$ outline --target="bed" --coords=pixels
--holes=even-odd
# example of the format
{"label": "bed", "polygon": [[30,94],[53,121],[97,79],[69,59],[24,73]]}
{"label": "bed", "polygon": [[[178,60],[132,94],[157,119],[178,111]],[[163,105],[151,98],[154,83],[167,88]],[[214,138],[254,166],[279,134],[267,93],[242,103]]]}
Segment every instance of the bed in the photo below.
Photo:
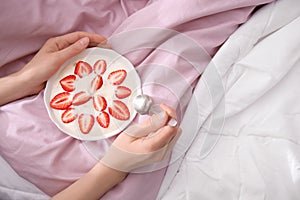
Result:
{"label": "bed", "polygon": [[[233,1],[227,4],[211,3],[203,1],[200,7],[197,1],[191,1],[182,5],[171,5],[174,11],[183,6],[187,8],[206,8],[187,13],[171,17],[167,14],[169,21],[154,17],[157,13],[149,14],[154,10],[171,8],[167,1],[156,2],[146,1],[112,2],[106,5],[98,5],[94,2],[79,2],[69,5],[69,18],[61,17],[61,13],[52,9],[59,5],[50,3],[46,6],[40,3],[25,6],[20,15],[33,10],[32,17],[41,16],[29,27],[15,27],[2,20],[1,23],[10,28],[6,34],[1,34],[1,76],[8,74],[23,66],[48,37],[79,29],[101,33],[110,37],[114,48],[124,53],[115,42],[124,31],[137,30],[147,22],[148,27],[156,26],[175,30],[184,33],[195,40],[206,52],[201,64],[195,68],[180,60],[165,56],[162,51],[139,51],[126,55],[136,67],[143,81],[153,82],[160,78],[157,71],[147,72],[148,63],[159,63],[166,66],[172,66],[183,75],[191,90],[178,91],[175,95],[180,101],[173,101],[169,97],[171,93],[163,88],[149,87],[144,90],[155,97],[155,91],[162,91],[162,98],[154,101],[168,100],[177,110],[182,120],[183,133],[172,155],[170,167],[149,173],[130,174],[126,180],[105,195],[102,199],[183,199],[217,199],[221,196],[225,199],[295,199],[299,198],[299,140],[297,117],[299,109],[296,104],[299,91],[296,86],[299,61],[299,12],[299,3],[291,0],[273,2],[259,9],[249,21],[234,33],[238,26],[246,21],[255,8],[271,1]],[[2,107],[0,113],[2,134],[1,149],[1,174],[0,195],[2,199],[47,199],[54,193],[66,186],[86,172],[97,160],[87,153],[81,153],[86,144],[57,131],[55,126],[50,123],[42,101],[43,93],[33,97],[29,97]],[[96,143],[100,149],[99,156],[102,157],[109,144],[105,140]],[[30,120],[23,122],[18,117],[20,113],[26,115]],[[86,163],[79,168],[72,168],[70,162],[78,164]],[[110,21],[111,28],[103,28],[104,21]],[[19,126],[10,125],[11,120],[18,120]],[[45,148],[35,142],[44,139]],[[171,88],[177,84],[175,80],[167,84]],[[172,32],[166,35],[169,41],[174,36]],[[64,160],[60,160],[61,154],[70,155]],[[191,70],[181,71],[180,64]],[[72,159],[73,154],[79,154],[77,160]],[[17,2],[11,1],[10,5],[1,5],[5,8]],[[65,21],[52,17],[58,15]],[[197,121],[189,121],[197,115]],[[27,128],[35,128],[32,134]],[[78,5],[82,10],[78,16]],[[142,17],[145,21],[135,20]],[[38,112],[30,107],[39,108]],[[42,125],[37,127],[36,120]],[[19,28],[22,34],[15,31]],[[79,23],[83,19],[87,23]],[[95,12],[101,13],[95,17]],[[155,41],[164,47],[160,41]],[[52,133],[49,139],[49,129]]]}
{"label": "bed", "polygon": [[[231,36],[214,57],[204,73],[194,92],[194,97],[190,104],[182,123],[183,131],[183,137],[188,135],[185,131],[193,134],[196,128],[195,138],[183,158],[174,163],[168,170],[161,188],[158,199],[221,199],[265,199],[286,199],[295,200],[300,198],[300,184],[299,107],[299,103],[300,42],[300,11],[299,2],[293,1],[277,1],[259,10],[246,24],[241,27]],[[190,118],[201,113],[207,113],[198,123],[191,128]],[[178,150],[184,146],[188,139],[180,138]]]}

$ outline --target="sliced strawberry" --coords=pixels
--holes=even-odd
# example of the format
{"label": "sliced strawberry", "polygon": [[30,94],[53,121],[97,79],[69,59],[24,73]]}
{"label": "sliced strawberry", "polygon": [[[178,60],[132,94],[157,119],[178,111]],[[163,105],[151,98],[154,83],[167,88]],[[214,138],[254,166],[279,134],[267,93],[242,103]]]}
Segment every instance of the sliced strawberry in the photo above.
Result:
{"label": "sliced strawberry", "polygon": [[108,113],[106,112],[101,112],[96,118],[97,121],[101,127],[106,128],[109,126],[110,122],[110,118]]}
{"label": "sliced strawberry", "polygon": [[80,130],[83,134],[88,134],[92,128],[94,124],[94,117],[92,115],[88,114],[81,114],[78,119],[79,126]]}
{"label": "sliced strawberry", "polygon": [[101,76],[99,75],[97,76],[92,80],[91,85],[91,92],[94,93],[99,89],[101,88],[103,84],[103,80]]}
{"label": "sliced strawberry", "polygon": [[63,113],[61,117],[63,122],[65,123],[69,123],[73,121],[77,118],[78,114],[76,113],[74,108],[69,108],[64,112]]}
{"label": "sliced strawberry", "polygon": [[66,109],[71,105],[72,105],[72,100],[70,96],[71,96],[70,93],[66,92],[61,92],[63,93],[60,93],[53,97],[51,101],[50,102],[50,106],[55,109],[61,110],[65,110]]}
{"label": "sliced strawberry", "polygon": [[107,105],[106,99],[102,96],[98,95],[95,95],[93,98],[93,102],[94,108],[98,111],[102,111],[106,109]]}
{"label": "sliced strawberry", "polygon": [[75,84],[76,76],[74,75],[69,75],[60,80],[60,83],[63,89],[68,92],[71,92],[75,90]]}
{"label": "sliced strawberry", "polygon": [[117,98],[122,99],[127,97],[130,96],[131,92],[132,91],[128,88],[124,86],[118,86],[116,89],[115,94]]}
{"label": "sliced strawberry", "polygon": [[75,67],[74,73],[78,75],[81,78],[86,76],[92,72],[92,68],[88,63],[83,61],[79,61],[79,63],[78,61]]}
{"label": "sliced strawberry", "polygon": [[130,117],[130,113],[128,108],[122,101],[118,100],[114,100],[113,103],[112,107],[108,107],[108,110],[111,115],[115,118],[119,120],[128,120]]}
{"label": "sliced strawberry", "polygon": [[105,60],[101,59],[101,60],[96,61],[93,67],[94,67],[94,71],[97,75],[101,75],[104,74],[105,70],[106,72],[107,65]]}
{"label": "sliced strawberry", "polygon": [[73,98],[73,102],[72,104],[76,106],[83,104],[89,101],[91,98],[90,94],[84,91],[82,91],[77,93],[76,93]]}
{"label": "sliced strawberry", "polygon": [[114,85],[118,85],[122,83],[126,77],[127,73],[124,69],[119,69],[121,70],[117,70],[112,72],[108,75],[108,79],[110,82],[111,83]]}

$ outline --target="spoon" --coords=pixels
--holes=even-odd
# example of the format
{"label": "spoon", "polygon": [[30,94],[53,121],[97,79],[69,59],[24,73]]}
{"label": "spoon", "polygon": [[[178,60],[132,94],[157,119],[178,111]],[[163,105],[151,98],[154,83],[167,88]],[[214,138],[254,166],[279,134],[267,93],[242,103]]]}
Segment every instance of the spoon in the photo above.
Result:
{"label": "spoon", "polygon": [[[159,105],[152,105],[152,100],[150,96],[143,94],[141,94],[136,96],[133,102],[135,110],[140,114],[142,115],[149,114],[149,115],[156,114],[160,113],[162,110]],[[176,119],[172,118],[168,121],[168,125],[173,127],[177,125],[178,123]]]}

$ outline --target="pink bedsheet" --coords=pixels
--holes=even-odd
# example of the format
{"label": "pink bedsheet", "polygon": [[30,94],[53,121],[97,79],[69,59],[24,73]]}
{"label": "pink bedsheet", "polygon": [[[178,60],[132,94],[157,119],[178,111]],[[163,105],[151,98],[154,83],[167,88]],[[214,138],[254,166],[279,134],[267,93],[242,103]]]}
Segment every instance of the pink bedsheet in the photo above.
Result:
{"label": "pink bedsheet", "polygon": [[[1,11],[0,16],[1,31],[0,36],[0,76],[4,76],[13,72],[24,66],[41,46],[47,38],[79,30],[99,33],[112,39],[113,47],[117,50],[123,46],[115,40],[121,32],[147,27],[155,27],[168,28],[183,33],[205,49],[209,56],[213,56],[220,46],[238,26],[246,21],[255,7],[273,0],[247,0],[243,1],[235,0],[228,1],[218,0],[194,0],[178,1],[162,0],[153,1],[141,0],[135,0],[119,1],[115,0],[105,1],[81,0],[73,1],[64,1],[12,0],[4,1],[0,4]],[[63,133],[50,121],[43,102],[43,91],[39,95],[25,98],[6,105],[0,108],[0,132],[1,136],[0,149],[1,154],[17,172],[21,176],[33,183],[46,193],[52,195],[63,189],[88,171],[104,153],[109,145],[109,140],[87,143],[72,138]],[[191,88],[205,68],[208,61],[206,56],[201,62],[197,70],[176,55],[158,49],[150,51],[137,51],[125,55],[134,63],[144,85],[144,91],[153,97],[156,103],[164,102],[177,108],[178,114],[182,115],[188,102],[187,88],[180,89],[181,82],[173,78],[167,71],[177,72]],[[166,169],[166,168],[152,172],[146,173],[130,174],[126,180],[107,193],[102,199],[155,199]],[[150,67],[153,63],[165,66],[166,73],[162,73],[159,67]],[[153,84],[165,79],[164,85]],[[135,39],[135,35],[126,34],[128,38]],[[158,41],[157,46],[161,45],[164,41]],[[96,149],[94,153],[90,153],[92,148]]]}

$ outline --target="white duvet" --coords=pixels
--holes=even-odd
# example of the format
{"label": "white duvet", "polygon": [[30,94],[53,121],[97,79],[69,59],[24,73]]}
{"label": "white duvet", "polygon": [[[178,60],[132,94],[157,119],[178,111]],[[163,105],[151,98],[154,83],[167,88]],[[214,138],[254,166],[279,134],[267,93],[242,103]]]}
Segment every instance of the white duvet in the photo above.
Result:
{"label": "white duvet", "polygon": [[[261,9],[244,25],[237,30],[223,46],[216,55],[199,82],[182,124],[183,132],[174,154],[176,156],[187,148],[195,135],[194,141],[183,159],[178,159],[168,170],[159,194],[158,199],[168,200],[180,199],[203,200],[295,200],[300,199],[300,1],[294,0],[280,0]],[[198,125],[196,119],[198,115]]]}

